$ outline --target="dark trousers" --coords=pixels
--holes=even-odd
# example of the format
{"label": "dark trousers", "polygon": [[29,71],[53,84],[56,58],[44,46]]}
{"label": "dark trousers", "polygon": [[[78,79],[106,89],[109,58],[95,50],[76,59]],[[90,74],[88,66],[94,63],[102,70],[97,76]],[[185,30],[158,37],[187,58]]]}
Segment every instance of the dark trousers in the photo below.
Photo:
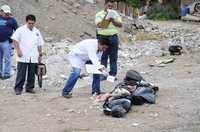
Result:
{"label": "dark trousers", "polygon": [[[101,93],[100,86],[100,75],[98,74],[93,74],[93,78],[92,87],[92,94],[95,93],[100,94]],[[87,61],[86,64],[92,64],[92,62],[91,61]]]}
{"label": "dark trousers", "polygon": [[109,47],[103,54],[101,60],[101,64],[105,66],[106,68],[108,63],[108,57],[110,61],[110,70],[109,75],[116,76],[117,74],[117,65],[118,53],[118,49],[119,43],[118,36],[116,35],[109,36],[97,35],[97,39],[101,38],[99,37],[104,37],[108,38],[109,42]]}
{"label": "dark trousers", "polygon": [[27,76],[26,90],[32,90],[34,88],[35,82],[35,76],[36,68],[37,64],[35,63],[26,63],[18,62],[17,65],[17,74],[15,86],[15,91],[21,91],[23,90],[23,86],[26,80],[26,74]]}

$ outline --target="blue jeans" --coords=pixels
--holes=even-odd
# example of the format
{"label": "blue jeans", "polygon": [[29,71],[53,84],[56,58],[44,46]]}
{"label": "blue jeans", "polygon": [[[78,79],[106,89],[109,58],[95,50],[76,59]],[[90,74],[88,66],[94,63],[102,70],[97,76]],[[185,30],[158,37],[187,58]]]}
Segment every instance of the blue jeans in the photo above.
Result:
{"label": "blue jeans", "polygon": [[[62,91],[62,95],[65,95],[71,92],[74,87],[76,83],[79,78],[81,70],[82,69],[78,68],[72,67],[72,69],[69,77]],[[98,75],[93,75],[92,91],[93,94],[95,92],[100,93],[100,76]]]}
{"label": "blue jeans", "polygon": [[131,106],[131,101],[128,99],[124,98],[120,98],[120,99],[113,100],[108,103],[108,106],[111,110],[116,108],[117,107],[123,107],[126,111],[127,112],[130,110]]}
{"label": "blue jeans", "polygon": [[0,76],[5,77],[10,76],[11,66],[11,43],[10,45],[9,41],[4,41],[6,42],[0,42]]}
{"label": "blue jeans", "polygon": [[105,66],[106,67],[107,67],[108,59],[109,57],[110,63],[110,70],[109,75],[116,76],[117,74],[117,65],[118,53],[118,49],[119,43],[118,36],[116,35],[109,36],[97,35],[97,39],[102,38],[100,37],[104,37],[108,38],[109,42],[109,47],[103,54],[101,58],[101,64]]}

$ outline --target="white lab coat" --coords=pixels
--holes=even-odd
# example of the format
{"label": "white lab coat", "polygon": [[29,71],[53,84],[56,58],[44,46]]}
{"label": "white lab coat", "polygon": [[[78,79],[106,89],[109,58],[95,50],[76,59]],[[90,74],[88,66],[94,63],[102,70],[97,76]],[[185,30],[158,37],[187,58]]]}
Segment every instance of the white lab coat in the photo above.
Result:
{"label": "white lab coat", "polygon": [[73,47],[68,55],[68,59],[72,66],[72,67],[79,68],[80,68],[80,69],[84,67],[86,62],[90,60],[92,63],[94,65],[99,68],[102,68],[102,65],[100,64],[100,60],[103,52],[99,52],[98,49],[98,40],[96,39],[88,39],[84,40],[78,43]]}
{"label": "white lab coat", "polygon": [[38,50],[38,46],[42,46],[44,43],[44,41],[39,30],[35,27],[32,30],[32,31],[28,28],[26,24],[17,29],[14,33],[11,38],[19,43],[19,46],[22,52],[22,57],[18,57],[17,55],[17,62],[32,63],[38,63],[38,59],[39,55]]}

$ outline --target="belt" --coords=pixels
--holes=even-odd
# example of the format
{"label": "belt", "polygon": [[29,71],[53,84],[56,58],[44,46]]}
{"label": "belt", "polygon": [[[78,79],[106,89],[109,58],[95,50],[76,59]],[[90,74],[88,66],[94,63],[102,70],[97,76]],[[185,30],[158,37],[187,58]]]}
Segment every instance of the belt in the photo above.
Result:
{"label": "belt", "polygon": [[97,36],[108,37],[113,37],[118,36],[118,34],[110,35],[105,35],[97,34]]}

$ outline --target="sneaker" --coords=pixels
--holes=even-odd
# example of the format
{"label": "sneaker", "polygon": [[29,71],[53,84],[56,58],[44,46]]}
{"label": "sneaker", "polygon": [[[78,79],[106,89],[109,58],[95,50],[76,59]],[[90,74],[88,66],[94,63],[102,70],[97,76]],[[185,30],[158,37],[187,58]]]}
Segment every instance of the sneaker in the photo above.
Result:
{"label": "sneaker", "polygon": [[66,98],[70,99],[68,98],[72,98],[72,93],[70,93],[62,95],[62,97]]}
{"label": "sneaker", "polygon": [[37,93],[33,90],[26,90],[27,93],[33,94]]}

